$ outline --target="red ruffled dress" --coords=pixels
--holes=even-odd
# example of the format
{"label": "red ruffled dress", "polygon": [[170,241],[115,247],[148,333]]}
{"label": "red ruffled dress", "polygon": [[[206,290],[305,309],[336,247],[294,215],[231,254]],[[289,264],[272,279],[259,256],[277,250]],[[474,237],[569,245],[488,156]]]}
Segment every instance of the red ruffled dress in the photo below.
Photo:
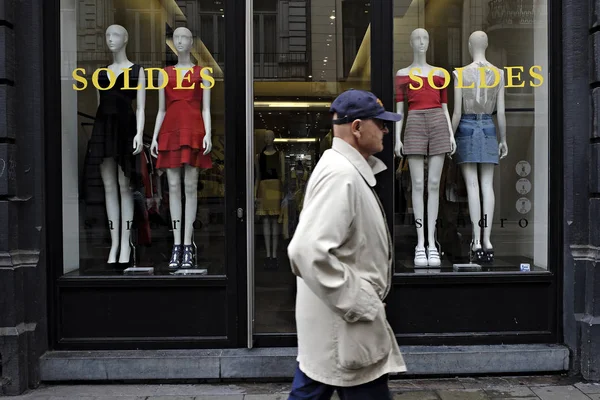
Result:
{"label": "red ruffled dress", "polygon": [[[164,68],[168,75],[168,85],[164,88],[165,96],[166,113],[158,135],[158,156],[156,168],[160,169],[181,167],[185,164],[204,169],[212,168],[212,162],[210,154],[204,156],[203,141],[206,133],[202,113],[203,90],[201,86],[202,80],[200,73],[201,67],[195,65],[192,71],[187,71],[183,78],[179,89],[177,89],[177,72],[172,66]],[[187,88],[194,85],[193,89]],[[191,73],[191,77],[187,76]]]}

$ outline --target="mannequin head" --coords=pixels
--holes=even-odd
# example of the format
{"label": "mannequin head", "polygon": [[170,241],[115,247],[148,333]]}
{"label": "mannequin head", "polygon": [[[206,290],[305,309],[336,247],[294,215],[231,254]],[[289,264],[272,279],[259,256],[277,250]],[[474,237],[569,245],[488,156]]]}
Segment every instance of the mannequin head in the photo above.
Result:
{"label": "mannequin head", "polygon": [[469,51],[472,57],[475,52],[485,52],[488,46],[488,38],[486,33],[482,31],[475,31],[470,35],[468,44]]}
{"label": "mannequin head", "polygon": [[271,130],[267,130],[264,135],[265,145],[268,146],[272,146],[274,143],[274,132]]}
{"label": "mannequin head", "polygon": [[179,53],[184,52],[190,52],[192,47],[193,41],[193,36],[191,32],[188,28],[184,27],[180,27],[174,30],[173,37],[173,42],[175,47]]}
{"label": "mannequin head", "polygon": [[119,25],[112,25],[107,28],[105,35],[106,39],[106,43],[110,51],[114,53],[121,51],[127,44],[128,40],[128,32],[123,26]]}
{"label": "mannequin head", "polygon": [[411,33],[410,38],[410,44],[413,49],[413,52],[423,54],[427,52],[429,41],[429,35],[426,30],[421,28],[417,28]]}

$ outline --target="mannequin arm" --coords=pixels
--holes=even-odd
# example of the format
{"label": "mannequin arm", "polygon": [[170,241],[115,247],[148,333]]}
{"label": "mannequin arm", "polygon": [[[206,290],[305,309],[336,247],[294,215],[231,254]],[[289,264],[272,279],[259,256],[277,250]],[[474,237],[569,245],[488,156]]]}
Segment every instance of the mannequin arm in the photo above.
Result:
{"label": "mannequin arm", "polygon": [[[156,118],[152,141],[151,148],[151,155],[157,158],[158,156],[158,141],[157,143],[159,133],[166,114],[165,105],[165,97],[164,88],[158,89],[158,110]],[[161,88],[164,82],[163,75],[159,74],[158,83]]]}
{"label": "mannequin arm", "polygon": [[497,119],[500,137],[499,150],[500,154],[500,158],[505,158],[508,153],[508,149],[506,141],[506,127],[505,106],[505,102],[504,95],[505,91],[503,79],[501,79],[500,87],[499,89],[497,101]]}
{"label": "mannequin arm", "polygon": [[[403,124],[404,118],[397,122],[396,122],[394,127],[395,131],[395,140],[394,151],[397,157],[402,157],[402,151],[403,145],[401,139],[401,135]],[[404,102],[397,102],[396,105],[396,113],[403,115],[404,111]]]}
{"label": "mannequin arm", "polygon": [[451,153],[449,154],[453,155],[455,153],[456,149],[456,145],[454,137],[454,133],[453,128],[449,114],[447,103],[442,103],[442,108],[448,124],[450,138],[451,146]]}
{"label": "mannequin arm", "polygon": [[461,119],[462,109],[462,89],[455,85],[454,92],[454,107],[451,124],[452,126],[452,132],[456,132]]}
{"label": "mannequin arm", "polygon": [[[211,152],[212,146],[212,131],[211,110],[210,112],[211,104],[211,89],[204,89],[203,92],[202,115],[204,123],[205,129],[205,135],[203,143],[205,150],[203,154],[206,155]],[[207,80],[203,78],[203,83],[204,87],[209,88],[212,83]]]}
{"label": "mannequin arm", "polygon": [[133,155],[137,154],[141,152],[143,147],[143,138],[145,119],[145,102],[146,96],[145,92],[146,86],[144,69],[140,67],[139,75],[138,80],[138,86],[136,104],[136,112],[137,132],[133,142],[133,146],[134,150]]}

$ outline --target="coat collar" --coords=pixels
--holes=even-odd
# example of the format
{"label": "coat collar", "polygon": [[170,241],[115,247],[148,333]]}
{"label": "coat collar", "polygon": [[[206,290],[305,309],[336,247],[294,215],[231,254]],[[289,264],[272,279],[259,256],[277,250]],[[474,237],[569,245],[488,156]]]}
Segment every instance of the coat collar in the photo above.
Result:
{"label": "coat collar", "polygon": [[372,155],[366,160],[356,149],[346,142],[338,137],[334,137],[332,141],[332,149],[342,155],[351,162],[361,175],[372,188],[376,185],[376,180],[375,175],[387,169],[386,165],[382,161]]}

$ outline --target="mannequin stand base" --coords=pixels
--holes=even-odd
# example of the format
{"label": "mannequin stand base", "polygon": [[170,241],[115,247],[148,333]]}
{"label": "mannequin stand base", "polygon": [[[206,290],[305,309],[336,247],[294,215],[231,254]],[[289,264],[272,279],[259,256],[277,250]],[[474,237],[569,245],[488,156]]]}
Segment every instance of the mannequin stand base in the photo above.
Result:
{"label": "mannequin stand base", "polygon": [[124,275],[154,275],[154,268],[152,267],[129,267],[131,268],[127,268],[123,271]]}
{"label": "mannequin stand base", "polygon": [[481,265],[472,263],[466,263],[462,264],[453,264],[453,270],[458,271],[481,271],[482,268]]}
{"label": "mannequin stand base", "polygon": [[413,264],[413,267],[415,270],[420,269],[440,269],[440,266],[432,266],[428,265],[422,266],[418,266]]}
{"label": "mannequin stand base", "polygon": [[172,272],[171,271],[171,275],[180,276],[184,276],[195,275],[197,276],[202,275],[207,275],[208,269],[210,262],[205,261],[203,262],[197,262],[194,268],[184,268],[178,269]]}
{"label": "mannequin stand base", "polygon": [[198,269],[179,269],[171,274],[174,275],[179,276],[200,275],[206,275],[208,271],[207,269],[202,269],[196,268]]}

